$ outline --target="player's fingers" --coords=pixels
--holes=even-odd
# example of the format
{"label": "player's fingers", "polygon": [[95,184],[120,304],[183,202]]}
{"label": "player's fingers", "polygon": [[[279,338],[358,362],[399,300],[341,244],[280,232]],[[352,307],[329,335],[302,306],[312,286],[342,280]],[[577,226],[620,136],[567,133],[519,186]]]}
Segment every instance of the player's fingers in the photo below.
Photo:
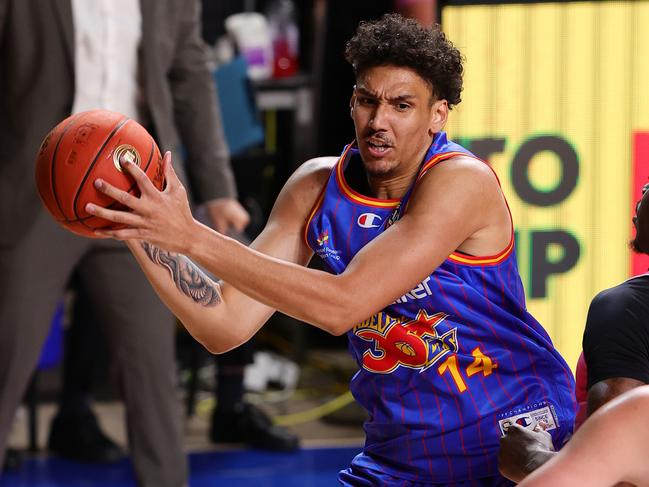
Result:
{"label": "player's fingers", "polygon": [[165,190],[170,192],[174,190],[181,185],[180,181],[173,167],[171,152],[167,151],[164,155],[163,160],[163,171],[165,178],[166,185]]}
{"label": "player's fingers", "polygon": [[183,188],[183,183],[180,182],[180,179],[176,173],[173,163],[171,159],[171,152],[167,151],[162,159],[162,168],[164,172],[166,185],[165,190],[170,193],[178,190],[178,188]]}
{"label": "player's fingers", "polygon": [[549,425],[548,424],[548,423],[542,420],[535,425],[534,430],[535,431],[546,431]]}
{"label": "player's fingers", "polygon": [[111,221],[111,222],[123,224],[136,227],[142,225],[142,218],[133,213],[124,211],[113,210],[96,205],[92,203],[88,203],[85,208],[88,213],[95,216]]}
{"label": "player's fingers", "polygon": [[103,180],[99,178],[95,180],[94,184],[97,189],[122,204],[134,210],[139,210],[140,199],[127,192],[115,187]]}
{"label": "player's fingers", "polygon": [[157,190],[149,178],[146,174],[138,165],[133,163],[130,161],[120,161],[122,168],[126,170],[134,179],[138,185],[142,194],[152,194],[153,191],[157,192]]}
{"label": "player's fingers", "polygon": [[102,237],[108,238],[112,238],[118,240],[126,240],[141,239],[141,230],[134,228],[123,228],[125,229],[113,230],[95,230],[95,234]]}

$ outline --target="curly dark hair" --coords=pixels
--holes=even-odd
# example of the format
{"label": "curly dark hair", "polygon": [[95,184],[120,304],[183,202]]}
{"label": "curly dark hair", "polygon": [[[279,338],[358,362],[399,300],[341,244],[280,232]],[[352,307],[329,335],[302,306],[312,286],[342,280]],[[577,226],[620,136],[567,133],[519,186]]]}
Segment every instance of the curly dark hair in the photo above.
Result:
{"label": "curly dark hair", "polygon": [[345,58],[353,66],[356,76],[362,74],[366,69],[383,65],[403,66],[413,69],[431,86],[433,95],[439,99],[446,99],[450,109],[461,101],[463,66],[463,57],[459,51],[446,37],[438,25],[432,28],[425,28],[415,21],[397,14],[386,14],[379,20],[360,23],[355,35],[346,43]]}

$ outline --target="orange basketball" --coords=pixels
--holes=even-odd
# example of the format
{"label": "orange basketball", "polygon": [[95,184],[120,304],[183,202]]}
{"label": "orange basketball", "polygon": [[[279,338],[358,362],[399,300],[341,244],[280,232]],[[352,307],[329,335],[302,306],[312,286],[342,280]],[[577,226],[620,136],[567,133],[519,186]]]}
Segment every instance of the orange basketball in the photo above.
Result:
{"label": "orange basketball", "polygon": [[94,188],[95,179],[100,178],[121,189],[139,197],[139,190],[133,178],[121,168],[120,161],[129,160],[140,166],[158,189],[162,189],[164,182],[161,154],[153,138],[140,124],[119,113],[103,110],[93,110],[73,115],[59,123],[44,139],[38,153],[36,163],[36,182],[40,196],[46,208],[57,222],[74,233],[88,237],[95,237],[93,231],[97,229],[117,229],[119,225],[87,213],[85,207],[88,202],[113,209],[125,209],[125,207]]}

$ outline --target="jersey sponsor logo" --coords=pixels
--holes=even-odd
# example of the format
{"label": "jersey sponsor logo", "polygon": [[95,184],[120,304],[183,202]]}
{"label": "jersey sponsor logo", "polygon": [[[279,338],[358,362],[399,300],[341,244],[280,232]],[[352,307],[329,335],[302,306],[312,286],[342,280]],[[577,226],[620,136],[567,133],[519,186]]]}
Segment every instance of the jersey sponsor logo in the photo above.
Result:
{"label": "jersey sponsor logo", "polygon": [[401,366],[413,369],[417,369],[422,372],[429,368],[449,353],[454,353],[458,351],[457,328],[453,328],[443,333],[439,333],[437,327],[449,316],[440,312],[430,315],[424,310],[420,310],[414,320],[405,321],[395,318],[382,311],[355,326],[353,331],[355,335],[366,341],[372,342],[372,346],[364,352],[362,366],[368,371],[378,373],[390,373]]}
{"label": "jersey sponsor logo", "polygon": [[[559,425],[553,404],[548,404],[544,400],[536,403],[522,407],[504,414],[509,416],[503,418],[501,413],[498,423],[500,428],[500,433],[504,436],[508,428],[513,424],[517,424],[527,429],[531,430],[536,427],[538,423],[543,422],[546,424],[546,431],[556,429]],[[514,413],[513,415],[508,415]]]}
{"label": "jersey sponsor logo", "polygon": [[413,289],[396,300],[395,300],[393,304],[406,303],[406,302],[425,298],[432,295],[432,292],[428,284],[431,278],[430,275],[420,283]]}
{"label": "jersey sponsor logo", "polygon": [[317,255],[322,259],[329,259],[340,260],[340,251],[332,248],[326,244],[330,243],[329,231],[328,229],[323,231],[316,237],[316,241],[319,247],[316,250]]}
{"label": "jersey sponsor logo", "polygon": [[329,235],[328,230],[324,230],[316,239],[317,243],[321,246],[325,244],[329,239]]}
{"label": "jersey sponsor logo", "polygon": [[363,213],[358,217],[357,222],[358,225],[363,228],[375,228],[379,227],[382,220],[380,216],[373,213]]}

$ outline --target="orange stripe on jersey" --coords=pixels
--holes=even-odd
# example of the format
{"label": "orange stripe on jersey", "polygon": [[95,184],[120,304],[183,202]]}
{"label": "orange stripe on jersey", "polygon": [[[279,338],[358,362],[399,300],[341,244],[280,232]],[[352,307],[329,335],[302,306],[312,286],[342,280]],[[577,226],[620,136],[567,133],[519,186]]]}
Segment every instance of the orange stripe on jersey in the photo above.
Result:
{"label": "orange stripe on jersey", "polygon": [[350,149],[355,143],[349,145],[343,155],[336,164],[336,180],[341,191],[346,197],[354,202],[368,206],[380,208],[396,208],[400,203],[400,199],[382,199],[365,196],[353,190],[347,183],[344,177],[344,162],[348,160],[348,153]]}
{"label": "orange stripe on jersey", "polygon": [[417,182],[425,175],[428,170],[438,163],[444,160],[457,156],[463,156],[476,158],[466,153],[460,152],[447,152],[438,154],[429,160],[424,163],[417,178]]}
{"label": "orange stripe on jersey", "polygon": [[[308,235],[308,230],[311,222],[316,213],[320,208],[324,199],[329,180],[331,176],[331,172],[330,175],[325,182],[315,203],[312,210],[309,215],[306,221],[303,234],[304,240],[309,248]],[[336,169],[333,167],[332,171]]]}
{"label": "orange stripe on jersey", "polygon": [[476,265],[488,265],[500,263],[508,257],[512,251],[514,246],[514,238],[512,237],[509,244],[503,251],[493,256],[477,257],[467,255],[455,252],[448,256],[448,260],[461,264]]}

